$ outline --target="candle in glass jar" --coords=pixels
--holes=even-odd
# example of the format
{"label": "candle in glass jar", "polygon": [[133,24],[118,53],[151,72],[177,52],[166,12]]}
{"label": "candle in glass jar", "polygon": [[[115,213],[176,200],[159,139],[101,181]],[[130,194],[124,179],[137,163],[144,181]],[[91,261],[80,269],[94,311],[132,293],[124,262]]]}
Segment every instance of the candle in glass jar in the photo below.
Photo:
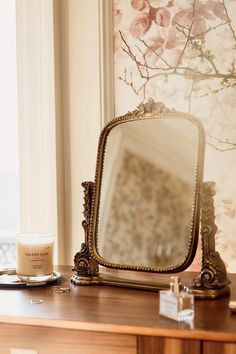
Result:
{"label": "candle in glass jar", "polygon": [[17,237],[17,264],[16,271],[18,276],[21,280],[28,281],[42,281],[50,279],[53,273],[53,260],[54,238],[53,234],[33,233],[26,233],[24,234],[19,234]]}

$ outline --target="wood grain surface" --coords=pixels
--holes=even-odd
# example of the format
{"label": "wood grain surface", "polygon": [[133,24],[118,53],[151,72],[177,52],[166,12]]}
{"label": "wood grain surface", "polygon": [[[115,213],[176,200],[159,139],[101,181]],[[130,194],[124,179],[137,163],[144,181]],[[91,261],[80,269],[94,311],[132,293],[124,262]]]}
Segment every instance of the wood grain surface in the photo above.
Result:
{"label": "wood grain surface", "polygon": [[200,340],[195,340],[170,338],[156,337],[138,336],[138,354],[195,354],[201,354],[201,344]]}
{"label": "wood grain surface", "polygon": [[35,326],[0,324],[0,354],[9,354],[12,348],[28,349],[35,350],[41,354],[112,354],[136,354],[137,350],[136,336],[117,334],[92,332],[72,330],[56,328],[50,328]]}
{"label": "wood grain surface", "polygon": [[[236,275],[232,275],[231,296],[215,300],[195,300],[195,317],[192,323],[177,322],[166,318],[159,315],[159,296],[157,292],[153,292],[105,286],[78,286],[70,285],[70,279],[72,272],[70,267],[60,267],[59,269],[65,273],[65,280],[60,284],[71,288],[70,293],[61,294],[55,293],[55,289],[51,286],[13,290],[0,289],[0,322],[4,323],[68,329],[87,330],[87,331],[124,334],[166,337],[202,340],[236,342],[236,315],[231,315],[228,306],[229,300],[236,299]],[[182,282],[188,284],[195,275],[184,271],[181,275]],[[43,299],[41,304],[31,304],[30,299]],[[158,281],[162,278],[157,274]],[[155,280],[155,274],[151,277]],[[168,276],[164,275],[165,281]],[[145,274],[146,278],[150,274]],[[136,276],[131,274],[128,276]]]}
{"label": "wood grain surface", "polygon": [[203,343],[203,354],[235,354],[236,352],[236,343],[229,343],[215,342],[211,342],[207,341]]}

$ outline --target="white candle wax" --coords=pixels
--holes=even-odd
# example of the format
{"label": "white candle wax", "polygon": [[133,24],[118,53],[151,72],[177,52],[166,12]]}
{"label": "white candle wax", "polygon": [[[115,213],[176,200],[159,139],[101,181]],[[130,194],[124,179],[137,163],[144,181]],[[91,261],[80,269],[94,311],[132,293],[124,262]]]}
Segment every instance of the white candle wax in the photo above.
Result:
{"label": "white candle wax", "polygon": [[52,275],[53,271],[53,259],[54,239],[53,235],[43,234],[20,234],[17,238],[17,273],[19,277],[23,280],[34,281],[40,281],[49,279]]}

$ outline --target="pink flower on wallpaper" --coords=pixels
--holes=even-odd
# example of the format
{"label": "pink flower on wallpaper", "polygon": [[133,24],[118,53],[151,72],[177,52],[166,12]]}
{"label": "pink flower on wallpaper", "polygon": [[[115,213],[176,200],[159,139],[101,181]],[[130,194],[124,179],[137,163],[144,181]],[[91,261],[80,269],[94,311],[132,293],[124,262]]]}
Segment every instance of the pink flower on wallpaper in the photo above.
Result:
{"label": "pink flower on wallpaper", "polygon": [[134,9],[139,11],[143,10],[146,6],[146,0],[131,0],[131,5]]}
{"label": "pink flower on wallpaper", "polygon": [[222,200],[222,201],[224,208],[224,215],[232,219],[235,218],[236,214],[236,211],[234,206],[233,205],[232,200],[226,199]]}
{"label": "pink flower on wallpaper", "polygon": [[[153,23],[154,23],[161,27],[167,27],[170,25],[171,15],[169,11],[166,7],[160,7],[160,3],[161,4],[169,5],[169,1],[151,1],[131,0],[131,6],[140,12],[135,16],[130,25],[130,31],[131,35],[135,38],[139,38],[144,36],[148,31]],[[141,10],[145,9],[145,11]]]}
{"label": "pink flower on wallpaper", "polygon": [[170,23],[170,13],[167,9],[163,8],[159,8],[161,9],[157,9],[155,18],[155,22],[159,25],[163,27],[168,27]]}
{"label": "pink flower on wallpaper", "polygon": [[[131,0],[131,7],[139,12],[132,21],[130,27],[130,32],[134,38],[139,38],[145,35],[150,28],[153,22],[162,27],[169,27],[171,19],[171,12],[167,9],[176,5],[174,1],[162,0]],[[207,32],[207,20],[214,20],[216,17],[226,22],[227,18],[223,4],[214,0],[209,0],[204,2],[198,1],[195,3],[194,12],[192,4],[186,4],[186,7],[182,7],[173,17],[172,24],[174,27],[177,25],[188,27],[192,26],[192,34],[196,35]],[[194,22],[192,21],[194,16]]]}
{"label": "pink flower on wallpaper", "polygon": [[[158,62],[163,64],[165,68],[166,65],[163,60],[164,58],[163,56],[166,50],[166,49],[170,49],[169,44],[170,46],[170,42],[165,40],[163,37],[150,37],[148,41],[148,47],[145,52],[145,57],[149,65],[154,65]],[[178,41],[174,42],[173,40],[171,48],[172,49],[171,53],[171,56],[168,56],[168,64],[174,67],[177,63],[181,54],[181,49],[177,48],[177,46],[181,43]]]}
{"label": "pink flower on wallpaper", "polygon": [[[204,16],[204,12],[199,11],[199,14],[195,13],[195,20],[193,23],[193,12],[191,8],[186,10],[182,10],[179,12],[177,12],[173,18],[172,23],[178,27],[178,25],[183,27],[190,28],[192,25],[192,34],[196,35],[199,34],[206,32],[207,28],[206,17]],[[214,17],[211,18],[214,19]]]}
{"label": "pink flower on wallpaper", "polygon": [[141,37],[147,32],[151,25],[151,22],[149,14],[150,13],[144,12],[140,13],[138,13],[131,23],[130,28],[130,32],[134,38],[139,38]]}
{"label": "pink flower on wallpaper", "polygon": [[229,221],[230,219],[234,220],[236,216],[236,210],[235,201],[228,198],[226,199],[221,199],[218,204],[217,207],[216,213],[215,211],[217,221],[221,222],[227,218],[228,218]]}
{"label": "pink flower on wallpaper", "polygon": [[[164,47],[165,39],[161,37],[151,37],[150,39],[149,37],[148,47],[145,53],[146,60],[148,60],[149,64],[153,65],[159,60],[162,55],[164,51]],[[155,52],[155,53],[153,52],[154,50]]]}
{"label": "pink flower on wallpaper", "polygon": [[[187,28],[191,28],[191,33],[194,35],[198,35],[206,32],[209,28],[207,21],[216,19],[217,18],[225,21],[227,20],[227,16],[224,5],[220,2],[216,0],[198,1],[195,2],[193,11],[193,3],[187,2],[184,6],[180,7],[181,1],[177,1],[159,0],[131,0],[131,7],[139,12],[133,19],[130,25],[130,33],[135,38],[141,38],[148,32],[154,22],[158,26],[165,28],[169,27],[171,23],[173,28],[176,28],[180,34],[180,26]],[[171,20],[171,13],[168,8],[173,7],[175,6],[177,12],[174,15],[172,21]],[[173,44],[169,43],[167,47],[171,48]],[[184,39],[184,34],[182,30],[182,42]]]}
{"label": "pink flower on wallpaper", "polygon": [[171,49],[175,48],[184,44],[186,40],[185,39],[184,35],[180,32],[174,27],[171,27],[169,30],[167,39],[166,40],[166,47],[167,49]]}
{"label": "pink flower on wallpaper", "polygon": [[[206,32],[208,28],[207,24],[207,20],[215,20],[216,17],[222,20],[227,21],[227,16],[223,4],[217,1],[210,0],[203,2],[199,1],[195,3],[194,13],[192,6],[182,10],[176,13],[173,19],[172,23],[186,27],[190,27],[192,24],[192,34],[196,35],[201,34]],[[193,16],[194,18],[194,24],[193,21]]]}
{"label": "pink flower on wallpaper", "polygon": [[226,15],[225,10],[223,4],[219,2],[215,2],[212,10],[215,15],[219,18],[224,21],[227,21],[227,13]]}

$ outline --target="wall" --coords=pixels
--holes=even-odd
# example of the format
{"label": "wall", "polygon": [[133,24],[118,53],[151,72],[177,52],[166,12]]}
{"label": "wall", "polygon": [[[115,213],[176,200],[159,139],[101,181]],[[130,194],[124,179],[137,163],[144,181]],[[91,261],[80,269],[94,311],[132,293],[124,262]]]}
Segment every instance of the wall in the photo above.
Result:
{"label": "wall", "polygon": [[[236,2],[232,0],[219,1],[215,0],[202,1],[172,0],[114,0],[114,49],[115,71],[115,107],[116,115],[120,115],[137,107],[139,103],[151,97],[157,101],[161,101],[169,107],[181,111],[193,114],[199,118],[204,125],[207,139],[204,175],[204,180],[214,180],[216,184],[216,195],[215,199],[217,231],[216,240],[217,247],[230,272],[236,272],[236,239],[234,235],[236,228],[236,186],[235,182],[236,168],[236,126],[235,111],[236,89]],[[199,265],[199,257],[195,263],[195,270]]]}

